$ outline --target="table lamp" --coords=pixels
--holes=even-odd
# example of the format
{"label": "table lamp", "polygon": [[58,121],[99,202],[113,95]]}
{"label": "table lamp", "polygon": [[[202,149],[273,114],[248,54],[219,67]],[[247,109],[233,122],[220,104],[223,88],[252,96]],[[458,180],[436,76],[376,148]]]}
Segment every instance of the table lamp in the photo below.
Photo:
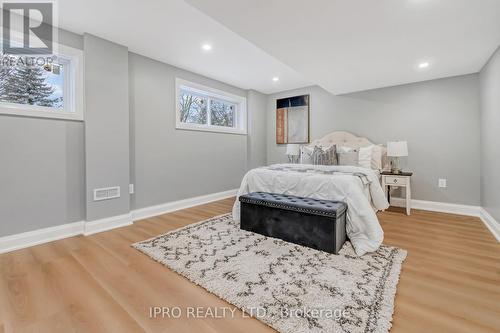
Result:
{"label": "table lamp", "polygon": [[289,163],[298,163],[300,154],[300,145],[298,144],[288,144],[287,147],[286,151],[286,155],[288,156]]}
{"label": "table lamp", "polygon": [[407,142],[405,141],[395,141],[391,142],[387,142],[387,156],[393,158],[392,169],[391,167],[391,172],[397,174],[401,173],[400,162],[400,157],[408,156],[408,151]]}

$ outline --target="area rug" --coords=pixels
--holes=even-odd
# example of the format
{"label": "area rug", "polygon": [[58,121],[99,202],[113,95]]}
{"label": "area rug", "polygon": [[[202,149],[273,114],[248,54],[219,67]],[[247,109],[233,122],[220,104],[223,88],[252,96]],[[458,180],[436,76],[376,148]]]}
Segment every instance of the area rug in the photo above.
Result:
{"label": "area rug", "polygon": [[402,263],[406,256],[406,251],[395,247],[383,246],[376,252],[357,257],[350,243],[346,243],[338,256],[242,230],[229,213],[204,221],[134,244],[135,248],[256,318],[280,332],[286,333],[293,332],[388,332],[391,326],[395,294]]}

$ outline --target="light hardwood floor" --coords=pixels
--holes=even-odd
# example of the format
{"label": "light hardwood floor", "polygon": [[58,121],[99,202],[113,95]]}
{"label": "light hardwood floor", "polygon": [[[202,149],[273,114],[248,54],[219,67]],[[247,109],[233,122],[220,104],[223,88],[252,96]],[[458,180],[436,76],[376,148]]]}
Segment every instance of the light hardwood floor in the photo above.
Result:
{"label": "light hardwood floor", "polygon": [[[179,307],[229,307],[227,303],[130,247],[133,243],[179,227],[231,211],[233,198],[140,221],[130,226],[86,237],[80,236],[0,255],[0,332],[214,332],[274,332],[256,319],[238,317],[229,319],[149,319],[150,306]],[[401,210],[383,212],[379,215],[385,234],[384,243],[409,250],[403,267],[397,292],[392,332],[500,332],[500,246],[479,219],[475,218],[413,210],[411,216],[405,216]]]}

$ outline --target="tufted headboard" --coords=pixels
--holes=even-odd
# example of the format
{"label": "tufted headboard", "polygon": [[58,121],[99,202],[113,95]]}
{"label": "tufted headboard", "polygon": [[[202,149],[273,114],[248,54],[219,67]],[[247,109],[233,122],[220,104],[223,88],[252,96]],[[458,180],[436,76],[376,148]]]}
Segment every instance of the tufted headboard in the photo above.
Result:
{"label": "tufted headboard", "polygon": [[362,137],[358,137],[348,132],[342,131],[337,131],[328,134],[322,138],[312,142],[313,145],[325,146],[325,147],[334,145],[349,146],[347,147],[358,148],[372,145],[376,145],[370,141],[366,138]]}
{"label": "tufted headboard", "polygon": [[[328,134],[321,138],[312,142],[311,145],[317,145],[327,147],[334,145],[351,147],[356,148],[364,147],[376,144],[364,137],[359,137],[351,133],[343,131],[337,131]],[[390,164],[389,160],[387,156],[387,150],[385,146],[381,145],[382,149],[382,165],[384,170],[390,169]]]}

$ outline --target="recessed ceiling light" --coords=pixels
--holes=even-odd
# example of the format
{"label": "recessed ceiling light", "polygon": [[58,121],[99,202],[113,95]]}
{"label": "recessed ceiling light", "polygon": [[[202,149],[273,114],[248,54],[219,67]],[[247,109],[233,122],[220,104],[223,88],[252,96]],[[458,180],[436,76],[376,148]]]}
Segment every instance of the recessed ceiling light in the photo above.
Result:
{"label": "recessed ceiling light", "polygon": [[206,51],[210,51],[212,48],[213,47],[209,44],[203,44],[202,47],[202,49]]}
{"label": "recessed ceiling light", "polygon": [[279,81],[279,77],[273,77],[272,80],[274,82],[278,82]]}
{"label": "recessed ceiling light", "polygon": [[429,65],[429,62],[423,62],[421,63],[417,66],[421,69],[424,69],[429,67],[430,63]]}

